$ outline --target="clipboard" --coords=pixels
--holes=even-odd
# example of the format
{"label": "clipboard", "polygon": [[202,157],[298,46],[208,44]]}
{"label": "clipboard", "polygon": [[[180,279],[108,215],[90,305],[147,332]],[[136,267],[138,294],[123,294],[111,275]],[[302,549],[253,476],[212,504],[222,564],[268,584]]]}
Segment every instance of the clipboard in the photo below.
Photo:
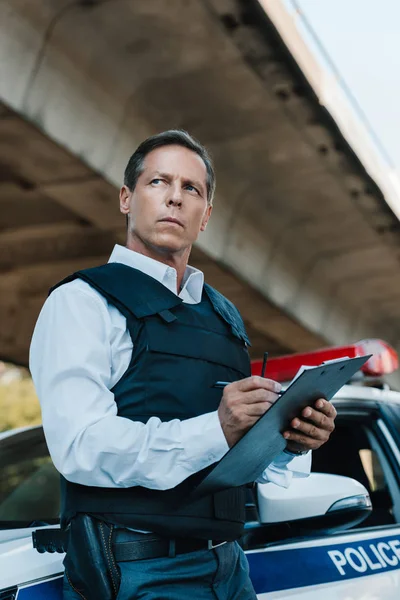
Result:
{"label": "clipboard", "polygon": [[331,399],[367,361],[372,354],[354,358],[341,360],[307,369],[291,383],[274,404],[237,443],[233,446],[221,460],[210,468],[206,469],[204,475],[193,490],[191,496],[195,498],[229,488],[248,484],[254,482],[268,466],[284,449],[287,443],[281,433],[285,430],[292,419],[300,414],[305,407],[313,404],[319,398]]}

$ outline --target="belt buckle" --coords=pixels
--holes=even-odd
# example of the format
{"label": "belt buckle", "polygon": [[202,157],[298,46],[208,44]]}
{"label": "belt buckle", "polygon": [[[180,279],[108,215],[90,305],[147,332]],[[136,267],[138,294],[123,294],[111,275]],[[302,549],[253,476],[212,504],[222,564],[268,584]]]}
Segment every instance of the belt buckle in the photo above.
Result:
{"label": "belt buckle", "polygon": [[210,550],[221,546],[227,543],[226,541],[223,541],[217,544],[213,544],[213,540],[207,540],[208,544],[208,549]]}

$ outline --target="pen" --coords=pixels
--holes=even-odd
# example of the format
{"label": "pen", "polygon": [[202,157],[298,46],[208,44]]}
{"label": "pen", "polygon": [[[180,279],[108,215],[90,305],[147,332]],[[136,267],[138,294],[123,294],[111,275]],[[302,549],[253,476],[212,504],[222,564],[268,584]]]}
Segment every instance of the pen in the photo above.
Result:
{"label": "pen", "polygon": [[217,388],[222,389],[224,388],[232,382],[218,381],[212,385],[213,388]]}
{"label": "pen", "polygon": [[263,357],[263,361],[261,373],[261,377],[264,377],[265,375],[266,367],[268,356],[268,352],[265,352]]}
{"label": "pen", "polygon": [[[214,388],[223,389],[232,382],[218,381],[211,386]],[[279,396],[281,396],[284,392],[284,390],[276,394]]]}
{"label": "pen", "polygon": [[[264,352],[263,360],[261,372],[261,377],[265,376],[266,367],[268,356],[268,352]],[[232,382],[230,382],[218,381],[214,383],[212,387],[215,388],[223,389],[224,388]]]}
{"label": "pen", "polygon": [[[268,352],[264,352],[263,365],[262,363],[261,372],[261,377],[265,377],[265,369],[267,368]],[[231,383],[233,383],[229,381],[216,381],[212,387],[216,387],[217,388],[222,389]]]}

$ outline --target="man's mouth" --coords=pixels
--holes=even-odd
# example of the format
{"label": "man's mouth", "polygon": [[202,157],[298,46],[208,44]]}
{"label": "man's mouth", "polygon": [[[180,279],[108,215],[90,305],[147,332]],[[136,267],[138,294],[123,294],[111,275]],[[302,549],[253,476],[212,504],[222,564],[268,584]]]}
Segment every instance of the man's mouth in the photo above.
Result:
{"label": "man's mouth", "polygon": [[164,222],[168,222],[173,223],[182,227],[184,227],[183,223],[177,219],[176,219],[172,217],[167,217],[160,220],[160,221]]}

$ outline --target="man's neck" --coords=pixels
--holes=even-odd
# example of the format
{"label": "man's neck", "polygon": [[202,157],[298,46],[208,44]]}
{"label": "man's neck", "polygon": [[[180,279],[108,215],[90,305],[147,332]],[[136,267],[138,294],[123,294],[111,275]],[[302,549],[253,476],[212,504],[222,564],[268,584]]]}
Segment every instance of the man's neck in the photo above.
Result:
{"label": "man's neck", "polygon": [[126,245],[127,248],[133,251],[141,254],[175,269],[177,273],[177,293],[179,294],[186,269],[191,249],[192,248],[185,249],[181,254],[168,252],[167,250],[146,246],[141,240],[128,238]]}

